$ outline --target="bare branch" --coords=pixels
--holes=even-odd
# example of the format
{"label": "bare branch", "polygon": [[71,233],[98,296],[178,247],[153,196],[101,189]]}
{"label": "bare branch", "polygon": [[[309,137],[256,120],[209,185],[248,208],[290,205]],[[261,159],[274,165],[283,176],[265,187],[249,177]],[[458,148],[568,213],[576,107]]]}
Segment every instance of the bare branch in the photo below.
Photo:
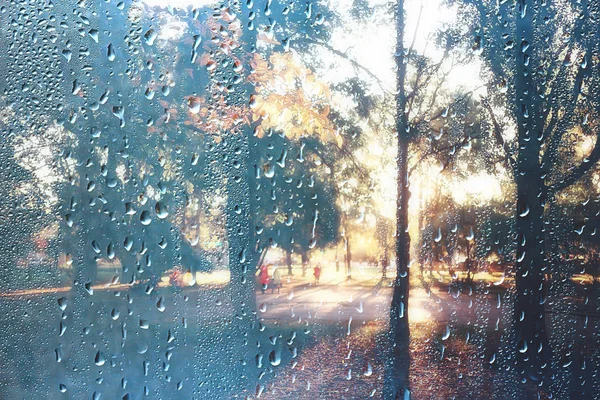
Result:
{"label": "bare branch", "polygon": [[596,144],[589,157],[588,157],[578,166],[573,168],[568,176],[564,178],[559,182],[553,185],[549,188],[549,192],[552,196],[559,192],[574,184],[582,178],[600,159],[600,136],[598,134]]}
{"label": "bare branch", "polygon": [[[442,65],[447,58],[450,53],[446,50],[438,63],[433,66],[431,72],[429,72],[423,82],[419,82],[423,75],[424,68],[420,68],[415,79],[415,83],[412,89],[411,93],[408,94],[407,99],[407,103],[409,106],[407,111],[407,115],[411,114],[417,93],[423,88],[427,87],[432,79],[434,75],[438,73]],[[434,95],[431,100],[431,106],[434,103],[437,95],[439,85],[434,92]],[[451,70],[444,74],[443,82]]]}
{"label": "bare branch", "polygon": [[492,121],[493,127],[493,131],[494,137],[498,145],[501,146],[505,154],[505,161],[507,168],[513,171],[516,171],[516,162],[509,148],[502,135],[502,130],[497,120],[490,104],[487,99],[482,99],[482,103],[484,107],[488,112]]}
{"label": "bare branch", "polygon": [[[449,108],[453,107],[456,105],[466,100],[472,96],[475,91],[485,86],[486,85],[481,85],[473,90],[465,93],[460,97],[456,99],[450,104],[446,107]],[[444,117],[445,111],[446,110],[441,110],[429,118],[428,119],[429,122]]]}
{"label": "bare branch", "polygon": [[550,101],[550,105],[543,116],[544,122],[548,116],[552,111],[552,118],[548,123],[544,133],[544,138],[549,137],[557,122],[558,118],[558,109],[559,104],[564,104],[560,94],[566,90],[566,86],[569,81],[567,73],[567,68],[572,64],[570,60],[573,53],[574,47],[577,42],[575,39],[580,38],[583,31],[583,26],[586,18],[579,17],[573,30],[572,39],[568,43],[564,43],[556,54],[559,55],[565,52],[564,56],[560,62],[560,66],[557,72],[553,73],[559,61],[557,56],[548,68],[545,80],[548,81],[554,74],[554,79],[549,93],[547,97]]}
{"label": "bare branch", "polygon": [[333,47],[327,43],[322,42],[317,40],[306,39],[307,42],[313,44],[323,47],[334,54],[344,59],[350,63],[354,67],[361,70],[375,80],[383,92],[387,94],[393,94],[385,88],[384,82],[371,71],[367,68],[345,53]]}
{"label": "bare branch", "polygon": [[[354,166],[360,175],[364,178],[370,178],[370,174],[366,171],[364,167],[358,163],[351,151],[345,146],[338,147],[337,145],[332,145],[335,149],[341,152],[342,156],[351,162]],[[312,152],[319,157],[324,164],[331,170],[335,169],[334,168],[334,160],[327,160],[327,158],[322,152],[315,148],[316,149],[312,149]]]}
{"label": "bare branch", "polygon": [[410,169],[408,173],[409,177],[414,171],[422,162],[426,159],[431,156],[437,154],[450,150],[466,146],[468,144],[472,141],[481,137],[479,136],[466,136],[458,142],[444,146],[439,148],[433,149],[421,155],[417,161],[413,165]]}
{"label": "bare branch", "polygon": [[414,48],[416,41],[417,33],[419,29],[420,24],[422,15],[422,13],[424,6],[423,1],[421,1],[420,6],[419,13],[417,19],[415,28],[412,41],[410,46],[409,48],[408,55],[410,56]]}
{"label": "bare branch", "polygon": [[[547,143],[542,159],[541,165],[544,171],[548,172],[558,159],[558,149],[563,136],[567,130],[569,122],[572,122],[582,93],[581,89],[585,78],[591,73],[590,68],[585,68],[579,65],[577,73],[574,78],[571,90],[566,90],[567,80],[566,65],[571,63],[566,62],[574,47],[571,45],[559,71],[556,75],[556,80],[562,77],[565,82],[562,88],[553,88],[553,90],[559,90],[558,94],[562,92],[570,93],[570,97],[566,99],[562,98],[559,94],[551,97],[552,104],[548,111],[552,110],[552,118],[548,123],[544,131],[544,139]],[[589,57],[592,53],[595,41],[588,38],[585,57]],[[574,35],[580,35],[583,28],[583,21],[574,28]],[[561,111],[560,107],[561,104],[566,104],[566,109]],[[580,17],[579,22],[585,19]]]}

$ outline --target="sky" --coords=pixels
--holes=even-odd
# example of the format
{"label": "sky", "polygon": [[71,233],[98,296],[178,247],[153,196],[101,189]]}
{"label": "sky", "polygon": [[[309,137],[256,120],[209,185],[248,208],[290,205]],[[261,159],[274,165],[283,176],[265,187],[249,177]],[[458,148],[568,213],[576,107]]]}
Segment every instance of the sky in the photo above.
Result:
{"label": "sky", "polygon": [[[393,55],[396,34],[394,24],[380,23],[376,18],[361,24],[348,19],[334,29],[330,45],[351,57],[378,77],[391,93],[395,88],[395,76]],[[436,60],[443,53],[431,43],[431,37],[437,30],[453,23],[456,16],[456,11],[441,4],[440,0],[406,0],[405,5],[406,16],[405,45],[409,46],[414,41],[415,51]],[[467,181],[458,183],[456,193],[461,193],[455,201],[462,202],[468,197],[488,201],[501,194],[500,183],[496,178],[482,173]],[[350,63],[339,58],[324,48],[315,49],[315,57],[324,61],[325,67],[318,71],[321,79],[332,84],[343,81],[356,75],[357,71]],[[476,60],[470,63],[454,67],[446,80],[445,89],[451,91],[460,89],[466,91],[474,90],[482,86],[483,82],[479,77],[482,65]],[[146,5],[154,7],[170,7],[186,9],[216,3],[206,0],[142,0]],[[342,16],[350,10],[353,0],[328,0],[332,8],[339,12]],[[384,208],[391,208],[389,214],[392,218],[395,190],[387,190],[384,186],[383,191],[375,196],[383,197],[380,202],[391,205]],[[386,168],[381,168],[379,179],[383,181],[390,181],[390,185],[395,181],[395,171],[392,163]],[[169,32],[173,30],[173,26],[165,26],[159,34],[159,38],[178,40],[181,35],[170,35]],[[383,6],[389,2],[385,0],[369,0],[370,7]],[[430,179],[438,179],[438,172],[432,169]],[[478,89],[476,95],[485,94],[485,89]],[[375,84],[373,90],[378,90]],[[382,149],[372,149],[377,152]]]}
{"label": "sky", "polygon": [[[393,60],[392,56],[395,33],[393,25],[372,21],[362,29],[348,30],[346,26],[335,29],[331,44],[354,58],[385,82],[394,83]],[[407,46],[414,41],[416,51],[420,53],[425,52],[428,56],[435,58],[440,56],[441,52],[430,44],[430,37],[438,29],[453,22],[456,17],[456,11],[443,5],[439,0],[409,0],[405,2],[406,20],[405,41]],[[469,64],[459,66],[454,68],[448,78],[449,85],[471,90],[482,85],[478,77],[481,66],[477,61]],[[209,0],[140,0],[150,7],[168,7],[187,9],[216,3]],[[339,65],[335,70],[330,70],[328,76],[323,77],[327,80],[343,79],[346,74],[354,75],[355,71],[348,63]],[[343,14],[345,10],[349,10],[353,0],[329,0],[332,8]],[[385,5],[388,0],[369,0],[369,6]],[[323,56],[333,57],[323,50]]]}

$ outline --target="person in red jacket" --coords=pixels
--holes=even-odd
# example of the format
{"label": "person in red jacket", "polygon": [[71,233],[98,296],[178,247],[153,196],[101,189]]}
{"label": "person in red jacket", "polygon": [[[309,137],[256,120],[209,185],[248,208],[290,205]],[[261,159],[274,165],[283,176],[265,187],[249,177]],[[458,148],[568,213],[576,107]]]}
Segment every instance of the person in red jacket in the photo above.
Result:
{"label": "person in red jacket", "polygon": [[315,285],[318,285],[321,273],[321,266],[322,265],[318,264],[314,267],[314,271],[313,273],[315,280]]}
{"label": "person in red jacket", "polygon": [[261,285],[261,289],[263,295],[265,292],[269,284],[270,279],[268,271],[268,266],[267,266],[263,264],[260,269],[259,277],[259,281]]}

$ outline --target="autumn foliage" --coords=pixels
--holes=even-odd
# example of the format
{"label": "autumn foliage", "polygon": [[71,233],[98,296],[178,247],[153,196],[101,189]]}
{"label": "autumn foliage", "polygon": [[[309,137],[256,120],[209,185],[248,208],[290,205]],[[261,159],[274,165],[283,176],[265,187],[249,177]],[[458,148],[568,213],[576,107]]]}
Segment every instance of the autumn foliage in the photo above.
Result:
{"label": "autumn foliage", "polygon": [[[341,145],[342,139],[329,117],[331,97],[328,85],[320,81],[314,73],[301,62],[299,58],[291,51],[273,53],[269,56],[253,53],[233,51],[240,48],[239,22],[230,14],[226,13],[221,16],[214,16],[209,25],[212,38],[203,46],[204,53],[198,56],[196,63],[206,70],[210,77],[216,77],[219,62],[232,65],[235,73],[246,78],[240,83],[250,83],[254,91],[246,101],[232,101],[230,96],[231,88],[223,86],[217,79],[212,79],[210,85],[211,97],[189,96],[184,97],[186,107],[187,119],[184,123],[212,136],[217,140],[223,132],[234,131],[242,126],[254,124],[254,135],[261,138],[269,129],[281,132],[291,139],[298,139],[304,136],[317,136],[324,141],[331,141]],[[249,65],[250,71],[244,71],[244,65]]]}
{"label": "autumn foliage", "polygon": [[254,54],[251,64],[253,70],[248,79],[254,84],[256,93],[251,98],[251,113],[253,121],[260,121],[256,133],[260,136],[268,129],[274,129],[285,133],[288,138],[294,139],[307,135],[315,135],[326,141],[334,141],[341,145],[341,138],[329,118],[330,91],[326,84],[318,80],[312,71],[304,66],[292,52],[271,54],[268,61],[259,54]]}

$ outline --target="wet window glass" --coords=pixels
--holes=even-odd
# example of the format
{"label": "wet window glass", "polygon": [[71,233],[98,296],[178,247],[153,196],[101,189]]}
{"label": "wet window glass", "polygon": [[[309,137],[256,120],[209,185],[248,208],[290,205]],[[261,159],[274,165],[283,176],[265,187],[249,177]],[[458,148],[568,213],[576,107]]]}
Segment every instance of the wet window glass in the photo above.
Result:
{"label": "wet window glass", "polygon": [[0,5],[0,399],[598,399],[600,391],[600,140],[600,3],[595,0],[246,0],[242,1],[182,0],[4,0]]}

